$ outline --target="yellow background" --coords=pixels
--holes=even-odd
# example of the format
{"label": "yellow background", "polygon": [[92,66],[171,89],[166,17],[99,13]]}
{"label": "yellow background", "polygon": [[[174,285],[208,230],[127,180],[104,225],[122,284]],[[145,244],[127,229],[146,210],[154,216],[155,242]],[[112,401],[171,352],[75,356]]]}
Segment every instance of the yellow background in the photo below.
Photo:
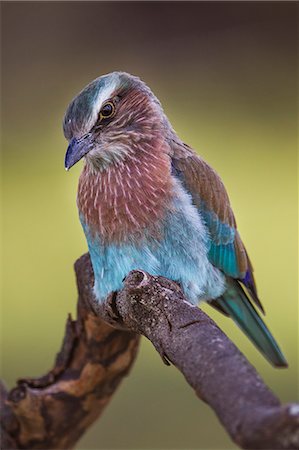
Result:
{"label": "yellow background", "polygon": [[[298,399],[297,187],[296,28],[296,3],[134,3],[66,2],[36,3],[2,3],[3,40],[2,65],[2,187],[3,195],[2,248],[2,339],[1,348],[2,376],[11,387],[18,377],[41,375],[50,368],[60,345],[68,312],[75,314],[76,292],[73,263],[87,248],[78,220],[75,201],[78,177],[82,166],[78,164],[68,174],[64,170],[63,163],[66,146],[61,127],[62,118],[69,101],[93,78],[113,70],[124,70],[140,76],[157,95],[178,134],[201,154],[220,174],[229,192],[242,236],[254,265],[260,296],[267,313],[266,320],[285,353],[290,365],[288,370],[275,370],[259,354],[232,322],[205,306],[208,312],[254,364],[266,382],[285,403]],[[101,419],[87,432],[78,445],[79,449],[235,448],[208,406],[198,400],[175,367],[165,367],[149,343],[144,341],[136,364],[130,376],[125,380]]]}

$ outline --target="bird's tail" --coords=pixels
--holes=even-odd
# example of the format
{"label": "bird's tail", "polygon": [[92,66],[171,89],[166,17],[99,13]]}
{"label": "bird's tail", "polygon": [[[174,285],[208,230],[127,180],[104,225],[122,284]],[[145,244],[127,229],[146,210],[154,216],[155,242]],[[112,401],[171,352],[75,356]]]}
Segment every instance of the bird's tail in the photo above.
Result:
{"label": "bird's tail", "polygon": [[217,299],[213,301],[221,310],[232,318],[241,329],[261,352],[274,366],[283,367],[287,367],[287,362],[277,343],[265,324],[257,312],[241,286],[237,280],[227,279],[227,288],[223,295]]}

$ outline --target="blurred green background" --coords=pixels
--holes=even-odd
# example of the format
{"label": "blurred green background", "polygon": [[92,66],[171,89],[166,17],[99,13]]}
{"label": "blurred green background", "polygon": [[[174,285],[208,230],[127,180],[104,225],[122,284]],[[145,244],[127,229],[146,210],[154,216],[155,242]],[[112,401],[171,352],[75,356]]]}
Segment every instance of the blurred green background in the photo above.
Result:
{"label": "blurred green background", "polygon": [[[253,262],[261,299],[267,312],[266,320],[286,355],[290,365],[288,370],[275,370],[259,354],[231,321],[204,307],[256,367],[264,379],[284,402],[298,399],[297,206],[297,140],[296,3],[246,3],[222,3],[31,2],[2,2],[2,185],[3,199],[2,244],[2,341],[1,345],[2,375],[10,387],[18,377],[41,375],[49,369],[60,346],[67,313],[75,315],[76,293],[73,263],[87,248],[78,220],[75,200],[80,164],[66,174],[63,163],[66,146],[61,125],[64,112],[72,97],[96,76],[115,70],[124,70],[140,76],[157,95],[178,134],[201,154],[221,175],[229,192],[241,233]],[[77,447],[81,449],[152,449],[165,448],[227,449],[235,448],[210,409],[196,397],[176,369],[165,367],[151,345],[144,340],[135,366],[102,417],[83,437]]]}

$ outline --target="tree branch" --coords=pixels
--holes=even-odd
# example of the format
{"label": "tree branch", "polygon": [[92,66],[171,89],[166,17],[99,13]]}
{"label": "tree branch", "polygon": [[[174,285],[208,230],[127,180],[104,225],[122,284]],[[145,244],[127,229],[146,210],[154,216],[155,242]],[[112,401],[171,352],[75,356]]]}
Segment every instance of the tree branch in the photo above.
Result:
{"label": "tree branch", "polygon": [[[166,363],[171,362],[181,371],[198,396],[211,406],[231,437],[240,447],[250,449],[299,449],[299,404],[291,404],[283,406],[263,382],[255,370],[235,346],[203,311],[187,302],[177,284],[162,277],[154,277],[142,271],[131,272],[125,280],[123,289],[118,293],[110,296],[102,306],[98,304],[92,294],[93,275],[88,254],[84,255],[75,264],[79,290],[78,319],[75,323],[69,319],[63,347],[57,359],[54,369],[47,375],[37,380],[20,380],[18,386],[9,393],[4,404],[2,416],[6,448],[68,448],[74,445],[83,432],[99,415],[111,397],[122,376],[127,373],[135,356],[139,334],[146,336],[151,341]],[[105,323],[100,317],[104,317],[116,329]]]}
{"label": "tree branch", "polygon": [[[118,314],[120,323],[145,336],[150,340],[165,361],[169,361],[181,371],[198,396],[210,405],[234,442],[242,448],[251,449],[299,449],[299,404],[291,404],[282,406],[277,398],[264,383],[255,370],[230,340],[203,311],[187,302],[177,284],[162,277],[154,277],[142,271],[134,271],[126,278],[124,289],[115,297],[114,314]],[[105,306],[107,312],[109,307]]]}

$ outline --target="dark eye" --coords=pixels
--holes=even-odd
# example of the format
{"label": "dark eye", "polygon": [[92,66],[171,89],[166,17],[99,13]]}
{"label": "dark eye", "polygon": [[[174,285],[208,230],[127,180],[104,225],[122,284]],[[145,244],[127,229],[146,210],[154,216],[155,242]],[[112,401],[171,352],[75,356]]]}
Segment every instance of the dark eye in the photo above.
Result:
{"label": "dark eye", "polygon": [[100,113],[100,119],[105,119],[110,118],[114,115],[115,111],[115,107],[113,103],[111,102],[106,102],[102,107]]}

